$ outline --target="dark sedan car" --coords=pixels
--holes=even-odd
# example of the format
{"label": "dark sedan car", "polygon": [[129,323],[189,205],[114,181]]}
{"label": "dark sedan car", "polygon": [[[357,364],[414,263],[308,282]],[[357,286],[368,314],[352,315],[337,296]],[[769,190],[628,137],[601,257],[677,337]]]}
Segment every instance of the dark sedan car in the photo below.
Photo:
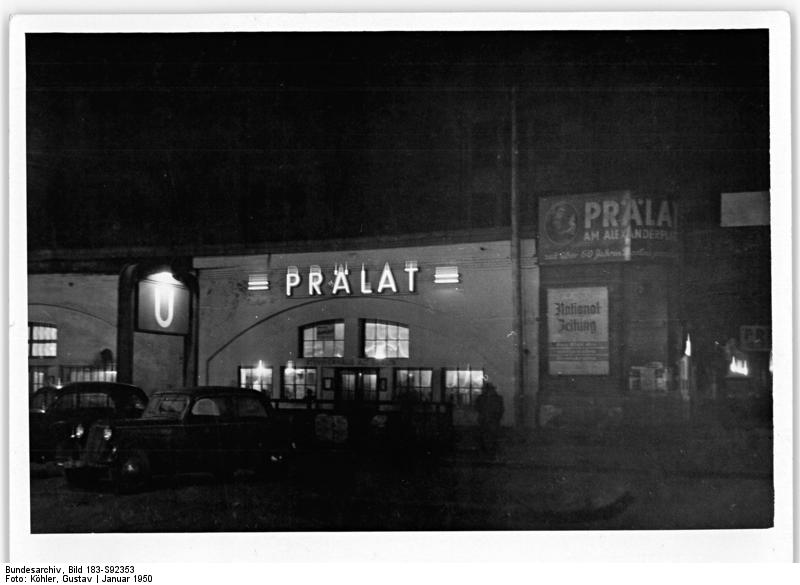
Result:
{"label": "dark sedan car", "polygon": [[193,472],[210,472],[221,478],[228,478],[238,469],[252,469],[258,472],[283,468],[294,447],[285,419],[281,418],[262,393],[249,389],[221,387],[196,387],[177,390],[166,390],[155,392],[141,418],[134,420],[100,421],[91,428],[82,460],[70,463],[74,477],[83,476],[81,483],[109,475],[119,491],[131,491],[143,487],[153,475],[168,475]]}
{"label": "dark sedan car", "polygon": [[148,401],[147,395],[138,386],[109,382],[77,382],[67,384],[59,389],[51,403],[46,409],[32,408],[29,413],[30,453],[31,461],[39,462],[53,460],[60,464],[79,455],[91,425],[99,419],[135,418],[141,415]]}

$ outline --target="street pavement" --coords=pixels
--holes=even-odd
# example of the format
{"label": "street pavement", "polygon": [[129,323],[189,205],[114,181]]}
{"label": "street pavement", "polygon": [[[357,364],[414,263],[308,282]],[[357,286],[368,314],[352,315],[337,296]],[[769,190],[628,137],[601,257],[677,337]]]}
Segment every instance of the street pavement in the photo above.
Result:
{"label": "street pavement", "polygon": [[722,425],[713,417],[668,426],[623,425],[588,428],[554,428],[501,433],[495,452],[482,451],[476,431],[457,431],[450,450],[436,454],[415,453],[405,457],[384,457],[380,453],[343,459],[320,453],[301,458],[286,480],[263,482],[243,474],[222,485],[202,477],[156,481],[148,492],[118,497],[106,487],[98,490],[71,490],[53,469],[31,468],[31,519],[33,532],[91,532],[409,530],[547,530],[763,528],[773,525],[772,431],[763,425]]}

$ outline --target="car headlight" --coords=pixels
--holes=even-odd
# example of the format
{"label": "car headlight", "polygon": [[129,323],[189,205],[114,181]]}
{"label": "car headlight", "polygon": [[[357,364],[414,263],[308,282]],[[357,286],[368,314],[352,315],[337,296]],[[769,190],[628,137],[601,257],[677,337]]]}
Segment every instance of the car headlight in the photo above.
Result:
{"label": "car headlight", "polygon": [[106,441],[110,440],[113,434],[113,430],[109,427],[105,427],[103,431],[103,439]]}
{"label": "car headlight", "polygon": [[75,427],[74,432],[74,437],[76,438],[80,438],[83,436],[84,432],[84,427],[80,424],[79,424]]}

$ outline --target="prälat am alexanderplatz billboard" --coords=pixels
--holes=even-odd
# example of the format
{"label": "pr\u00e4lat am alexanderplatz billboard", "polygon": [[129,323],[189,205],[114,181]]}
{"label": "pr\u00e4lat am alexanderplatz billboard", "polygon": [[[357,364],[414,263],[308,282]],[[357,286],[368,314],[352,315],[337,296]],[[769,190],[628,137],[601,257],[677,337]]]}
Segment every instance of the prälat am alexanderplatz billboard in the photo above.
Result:
{"label": "pr\u00e4lat am alexanderplatz billboard", "polygon": [[645,259],[678,258],[678,223],[677,204],[665,198],[641,195],[628,191],[609,192],[541,198],[539,208],[540,228],[539,232],[540,260],[541,264],[566,264],[627,261]]}

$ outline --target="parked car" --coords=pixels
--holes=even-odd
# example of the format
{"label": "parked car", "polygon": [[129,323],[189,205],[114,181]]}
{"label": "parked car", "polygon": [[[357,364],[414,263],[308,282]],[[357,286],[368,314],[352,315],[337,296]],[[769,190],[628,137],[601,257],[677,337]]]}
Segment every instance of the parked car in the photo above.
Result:
{"label": "parked car", "polygon": [[53,403],[60,393],[61,389],[54,386],[43,386],[38,389],[30,396],[29,409],[32,411],[36,411],[42,413],[46,411],[49,406]]}
{"label": "parked car", "polygon": [[35,395],[33,407],[42,401],[41,408],[32,408],[29,412],[29,423],[30,457],[31,461],[40,462],[54,460],[60,464],[79,455],[91,425],[99,419],[110,419],[133,418],[141,416],[148,401],[147,396],[141,388],[132,385],[110,382],[77,382],[67,384],[56,391],[55,396],[49,406],[44,405],[44,395],[40,402]]}
{"label": "parked car", "polygon": [[145,486],[153,475],[168,475],[193,472],[209,472],[223,479],[231,477],[237,469],[250,469],[260,472],[284,468],[293,448],[287,420],[281,418],[264,395],[257,391],[241,388],[217,387],[194,387],[159,391],[151,395],[149,403],[141,418],[134,420],[100,421],[91,428],[82,459],[71,463],[68,479],[83,484],[106,477],[113,481],[120,492],[134,491]]}

